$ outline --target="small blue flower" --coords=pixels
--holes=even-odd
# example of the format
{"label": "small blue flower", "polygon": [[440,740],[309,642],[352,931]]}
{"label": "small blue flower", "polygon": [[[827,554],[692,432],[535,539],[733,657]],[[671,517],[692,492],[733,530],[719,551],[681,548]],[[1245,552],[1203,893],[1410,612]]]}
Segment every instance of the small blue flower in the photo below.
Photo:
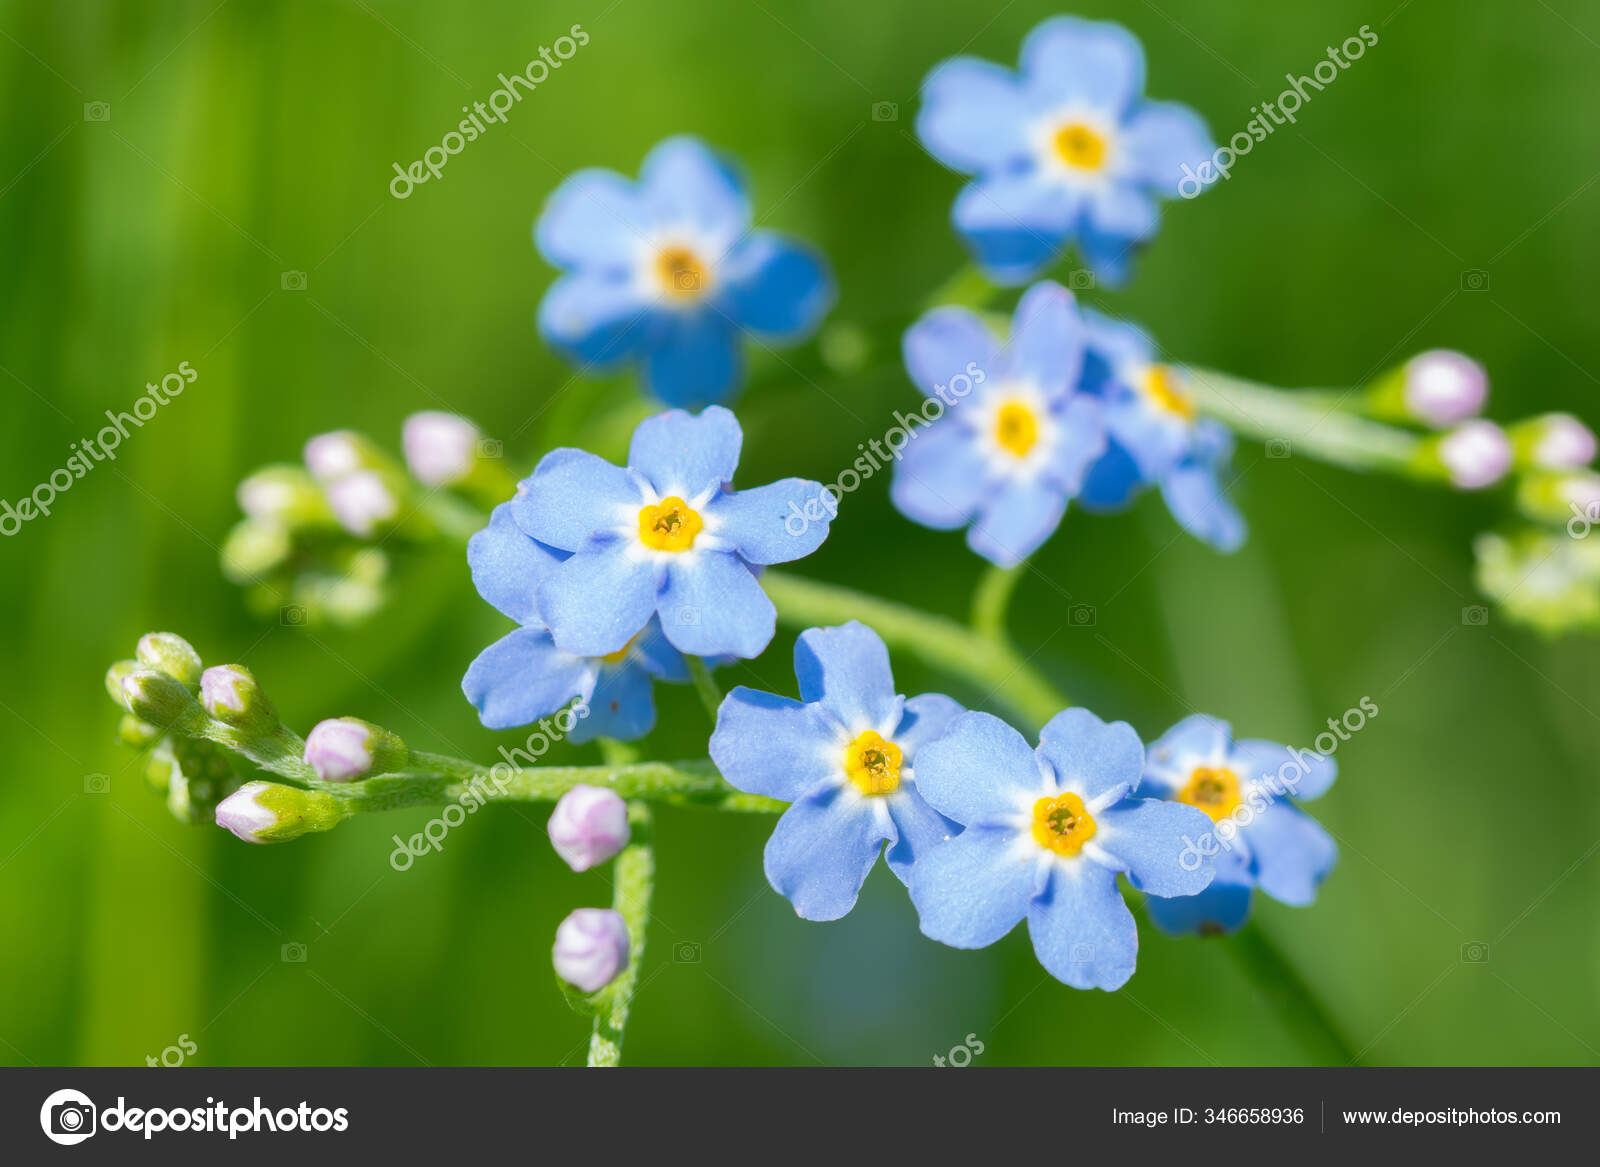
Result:
{"label": "small blue flower", "polygon": [[1116,885],[1119,872],[1150,897],[1196,895],[1212,881],[1210,862],[1187,866],[1179,860],[1184,838],[1210,825],[1203,812],[1173,803],[1128,797],[1144,769],[1144,748],[1127,723],[1106,724],[1087,710],[1073,708],[1056,715],[1043,729],[1035,751],[1016,730],[988,713],[966,713],[920,754],[919,789],[932,807],[965,827],[958,838],[925,854],[913,868],[909,888],[926,936],[959,948],[980,948],[998,941],[1025,917],[1035,951],[1045,970],[1072,987],[1117,989],[1133,975],[1138,931]]}
{"label": "small blue flower", "polygon": [[1198,895],[1186,899],[1150,900],[1147,906],[1152,921],[1164,931],[1209,933],[1237,931],[1248,917],[1254,888],[1291,906],[1308,906],[1337,859],[1337,847],[1327,833],[1294,803],[1321,796],[1338,775],[1335,761],[1326,755],[1261,740],[1233,740],[1230,725],[1209,716],[1195,714],[1178,723],[1150,748],[1139,794],[1199,807],[1209,818],[1200,835],[1185,838],[1185,862],[1192,864],[1211,858],[1217,873],[1214,883]]}
{"label": "small blue flower", "polygon": [[825,260],[812,249],[775,232],[751,229],[750,207],[741,180],[729,164],[696,138],[681,136],[660,142],[645,159],[637,184],[610,170],[586,169],[570,176],[551,194],[535,226],[535,241],[544,258],[565,273],[550,287],[539,307],[539,326],[545,339],[575,362],[602,372],[627,362],[637,363],[648,391],[668,404],[689,405],[726,399],[742,379],[744,330],[773,343],[794,342],[811,333],[834,302],[835,288]]}
{"label": "small blue flower", "polygon": [[723,699],[709,753],[725,779],[738,790],[792,802],[777,823],[765,851],[765,870],[772,888],[789,899],[802,919],[833,920],[848,914],[886,842],[888,866],[904,883],[917,860],[958,831],[919,796],[916,771],[919,755],[963,710],[956,701],[938,693],[906,698],[896,694],[886,646],[873,630],[855,621],[838,627],[809,629],[800,635],[795,646],[795,665],[800,701],[740,686]]}
{"label": "small blue flower", "polygon": [[537,609],[536,590],[539,582],[570,556],[533,540],[516,524],[510,503],[494,509],[489,526],[469,539],[468,558],[474,582],[482,597],[522,626],[484,650],[472,663],[462,681],[463,691],[489,729],[504,729],[525,725],[557,712],[578,698],[589,711],[567,731],[567,740],[578,744],[601,736],[623,741],[644,737],[655,725],[653,680],[687,683],[690,679],[685,659],[667,642],[656,619],[621,650],[606,656],[577,656],[557,648]]}
{"label": "small blue flower", "polygon": [[508,505],[518,527],[533,539],[566,555],[533,582],[536,607],[560,649],[580,657],[606,656],[621,650],[657,616],[666,639],[680,652],[697,656],[756,657],[774,635],[776,610],[757,581],[756,568],[801,558],[815,550],[827,536],[833,497],[818,483],[794,477],[738,493],[728,488],[741,454],[742,432],[732,412],[713,405],[697,416],[676,409],[645,420],[634,431],[625,470],[581,449],[563,448],[548,452]]}
{"label": "small blue flower", "polygon": [[890,499],[907,518],[936,529],[968,528],[967,542],[976,553],[1002,566],[1012,566],[1031,554],[1053,533],[1106,441],[1097,401],[1073,391],[1084,359],[1084,330],[1071,293],[1047,280],[1027,289],[1015,310],[1009,345],[1001,346],[978,316],[964,308],[944,307],[929,311],[906,332],[903,343],[905,363],[913,381],[929,397],[920,414],[931,423],[913,429],[894,471]]}
{"label": "small blue flower", "polygon": [[1099,401],[1110,441],[1104,454],[1089,471],[1079,500],[1087,510],[1112,511],[1128,505],[1140,488],[1158,483],[1169,511],[1185,530],[1221,551],[1230,552],[1242,545],[1246,534],[1245,520],[1225,494],[1220,479],[1229,467],[1233,445],[1230,430],[1213,419],[1198,417],[1181,369],[1157,361],[1152,340],[1138,327],[1088,311],[1082,315],[1088,344],[1079,389]]}
{"label": "small blue flower", "polygon": [[1069,240],[1076,239],[1080,255],[1102,283],[1120,283],[1128,274],[1130,252],[1158,229],[1157,198],[1177,194],[1187,166],[1199,166],[1215,149],[1203,121],[1185,105],[1144,100],[1145,65],[1141,44],[1122,26],[1062,16],[1044,21],[1024,39],[1018,73],[980,59],[959,56],[939,64],[924,81],[917,132],[928,152],[951,169],[978,176],[962,190],[953,207],[952,221],[986,271],[1001,283],[1018,284],[1032,278],[1052,262]]}

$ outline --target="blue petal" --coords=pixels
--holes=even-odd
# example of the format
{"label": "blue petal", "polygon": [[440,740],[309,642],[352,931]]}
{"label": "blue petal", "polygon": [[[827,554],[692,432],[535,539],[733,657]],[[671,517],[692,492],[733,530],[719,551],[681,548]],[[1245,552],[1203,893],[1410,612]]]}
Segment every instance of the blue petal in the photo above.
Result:
{"label": "blue petal", "polygon": [[739,462],[743,434],[734,413],[720,406],[711,406],[694,416],[678,408],[643,420],[633,432],[628,455],[629,468],[640,474],[662,496],[674,495],[692,501],[704,498],[731,480]]}
{"label": "blue petal", "polygon": [[567,556],[528,536],[516,523],[509,502],[493,508],[488,526],[474,534],[468,541],[467,558],[474,585],[482,597],[509,618],[527,627],[542,627],[535,595],[537,583]]}
{"label": "blue petal", "polygon": [[[1127,152],[1131,174],[1169,198],[1182,193],[1181,183],[1214,153],[1215,147],[1205,122],[1189,107],[1173,102],[1145,102],[1138,107],[1123,127],[1119,145]],[[1190,174],[1185,176],[1184,166],[1189,166]]]}
{"label": "blue petal", "polygon": [[962,828],[932,809],[916,791],[913,784],[904,783],[888,800],[888,808],[899,838],[886,850],[885,859],[892,872],[905,884],[909,884],[910,873],[921,857],[958,835]]}
{"label": "blue petal", "polygon": [[789,807],[780,818],[765,848],[764,868],[771,887],[791,901],[797,914],[804,919],[822,921],[839,919],[853,908],[861,888],[885,841],[895,839],[893,823],[851,787],[834,787],[804,796]]}
{"label": "blue petal", "polygon": [[1159,224],[1159,211],[1154,197],[1133,184],[1112,180],[1092,192],[1087,200],[1087,217],[1095,233],[1127,240],[1143,240],[1154,234]]}
{"label": "blue petal", "polygon": [[533,474],[519,485],[517,495],[507,504],[518,526],[530,537],[563,551],[578,551],[596,536],[625,530],[629,524],[636,526],[638,511],[644,502],[638,485],[627,471],[583,450],[560,447],[543,456]]}
{"label": "blue petal", "polygon": [[995,281],[1009,286],[1024,282],[1053,260],[1073,231],[1080,205],[1080,196],[1057,183],[1049,182],[1031,171],[976,179],[961,190],[952,208],[952,223],[974,252],[977,261]]}
{"label": "blue petal", "polygon": [[659,316],[641,297],[631,279],[580,272],[559,277],[547,290],[538,307],[538,326],[542,337],[568,359],[595,372],[604,372],[637,355],[652,335]]}
{"label": "blue petal", "polygon": [[731,315],[746,328],[780,343],[799,340],[814,330],[836,300],[836,289],[826,261],[816,250],[772,231],[754,231],[741,241],[725,259],[720,276],[727,281],[726,302]]}
{"label": "blue petal", "polygon": [[1066,510],[1067,500],[1062,489],[1040,478],[1017,478],[1006,481],[982,503],[979,518],[968,531],[967,542],[973,551],[1001,567],[1013,567],[1037,550],[1057,528]]}
{"label": "blue petal", "polygon": [[584,549],[559,566],[538,586],[538,604],[558,645],[568,651],[583,656],[602,656],[621,650],[633,636],[646,626],[657,605],[657,590],[653,568],[648,561],[631,558],[620,541]]}
{"label": "blue petal", "polygon": [[1192,714],[1173,726],[1149,747],[1146,756],[1144,782],[1137,792],[1139,796],[1166,796],[1183,785],[1196,765],[1225,765],[1232,747],[1231,726],[1226,722],[1206,714]]}
{"label": "blue petal", "polygon": [[1215,872],[1212,862],[1197,853],[1187,864],[1183,857],[1193,849],[1189,844],[1212,832],[1213,822],[1203,811],[1177,802],[1134,798],[1103,810],[1096,816],[1097,830],[1092,842],[1096,848],[1114,858],[1135,888],[1157,897],[1188,896],[1198,893],[1211,883]]}
{"label": "blue petal", "polygon": [[1052,281],[1043,281],[1029,288],[1022,296],[1014,313],[1009,346],[1011,373],[1032,380],[1046,395],[1068,392],[1077,380],[1082,366],[1085,338],[1072,293]]}
{"label": "blue petal", "polygon": [[1337,846],[1324,829],[1288,801],[1278,800],[1259,813],[1240,833],[1250,850],[1258,886],[1268,895],[1291,906],[1307,906],[1314,901],[1317,887],[1333,867],[1337,857]]}
{"label": "blue petal", "polygon": [[1078,503],[1088,511],[1116,511],[1128,505],[1144,482],[1138,466],[1125,446],[1112,439],[1108,444],[1107,450],[1089,469],[1077,496]]}
{"label": "blue petal", "polygon": [[1218,879],[1198,895],[1172,898],[1151,897],[1146,900],[1146,911],[1152,923],[1161,931],[1172,935],[1193,934],[1205,935],[1228,934],[1237,931],[1248,918],[1253,896],[1253,882],[1247,877],[1242,881],[1226,879],[1219,873]]}
{"label": "blue petal", "polygon": [[894,506],[914,522],[936,529],[953,529],[967,524],[987,490],[987,464],[970,431],[958,419],[947,417],[915,431],[894,469],[889,493]]}
{"label": "blue petal", "polygon": [[1084,223],[1077,232],[1077,247],[1084,263],[1094,274],[1097,286],[1110,289],[1119,287],[1126,283],[1131,273],[1133,261],[1141,248],[1142,239],[1094,230],[1091,225]]}
{"label": "blue petal", "polygon": [[942,62],[924,80],[921,92],[922,105],[916,123],[917,135],[930,154],[951,169],[968,172],[1000,170],[1027,158],[1031,150],[1026,133],[1034,111],[1011,71],[993,63],[969,57],[955,57]]}
{"label": "blue petal", "polygon": [[919,792],[935,809],[962,824],[1027,810],[1035,799],[1045,793],[1045,780],[1033,751],[1019,732],[991,714],[967,711],[955,719],[942,737],[919,748],[914,771]]}
{"label": "blue petal", "polygon": [[612,171],[597,168],[578,171],[563,181],[547,200],[535,226],[535,242],[542,256],[554,266],[565,268],[596,267],[620,273],[632,266],[641,240],[650,234],[651,215],[635,188],[626,178]]}
{"label": "blue petal", "polygon": [[1035,99],[1056,103],[1081,102],[1104,111],[1121,113],[1143,92],[1145,80],[1144,53],[1138,40],[1122,26],[1109,22],[1094,22],[1067,15],[1045,20],[1028,34],[1021,49],[1020,66],[1029,94]]}
{"label": "blue petal", "polygon": [[645,198],[661,225],[692,227],[724,248],[748,229],[751,210],[741,180],[731,165],[697,138],[683,134],[666,140],[654,147],[641,165],[640,184]]}
{"label": "blue petal", "polygon": [[806,629],[797,639],[794,651],[794,665],[802,701],[821,703],[852,736],[870,728],[892,733],[900,719],[902,704],[894,684],[887,648],[876,632],[856,620],[837,627]]}
{"label": "blue petal", "polygon": [[751,571],[735,554],[707,550],[677,557],[667,567],[666,583],[659,600],[663,629],[668,640],[682,652],[700,657],[728,654],[747,659],[757,657],[771,641],[776,625],[776,610]]}
{"label": "blue petal", "polygon": [[1051,452],[1048,474],[1070,499],[1081,490],[1091,468],[1107,449],[1108,441],[1099,403],[1086,395],[1074,394],[1054,415],[1058,431],[1055,448]]}
{"label": "blue petal", "polygon": [[691,679],[687,663],[682,655],[665,638],[658,618],[653,618],[633,644],[632,650],[644,670],[659,679],[675,683],[688,683]]}
{"label": "blue petal", "polygon": [[1032,902],[1028,910],[1029,933],[1036,953],[1043,967],[1060,981],[1077,988],[1118,989],[1129,980],[1135,968],[1138,943],[1136,923],[1116,887],[1116,873],[1091,862],[1054,867],[1045,894]]}
{"label": "blue petal", "polygon": [[589,713],[577,722],[567,736],[572,744],[581,744],[599,737],[629,742],[644,737],[654,728],[656,717],[651,677],[641,666],[625,660],[621,664],[600,666],[592,694],[587,701]]}
{"label": "blue petal", "polygon": [[558,650],[547,632],[522,627],[486,648],[471,664],[462,681],[462,691],[478,711],[483,725],[495,730],[527,725],[562,708],[575,697],[588,698],[595,684],[597,670],[592,661]]}
{"label": "blue petal", "polygon": [[1180,418],[1150,402],[1146,395],[1132,388],[1120,386],[1103,408],[1108,429],[1137,465],[1139,478],[1152,481],[1167,474],[1186,456],[1191,443],[1190,427]]}
{"label": "blue petal", "polygon": [[708,519],[716,519],[716,538],[736,550],[747,562],[764,565],[787,562],[804,557],[817,549],[829,533],[829,524],[837,509],[837,501],[825,487],[814,481],[790,477],[762,487],[716,495],[704,507]]}
{"label": "blue petal", "polygon": [[1174,518],[1186,531],[1222,552],[1234,552],[1243,544],[1246,534],[1245,522],[1239,511],[1224,494],[1215,470],[1208,466],[1185,464],[1168,473],[1161,481],[1163,498]]}
{"label": "blue petal", "polygon": [[[1092,309],[1084,308],[1082,314],[1090,356],[1100,358],[1102,375],[1114,379],[1120,368],[1126,365],[1146,365],[1154,359],[1155,347],[1149,335],[1136,325],[1109,317]],[[1086,368],[1085,375],[1086,381],[1091,373]]]}
{"label": "blue petal", "polygon": [[902,350],[905,364],[911,380],[926,395],[933,396],[937,387],[946,387],[959,374],[973,381],[1000,375],[999,346],[986,324],[976,314],[965,308],[946,306],[929,310],[907,329],[902,338]]}
{"label": "blue petal", "polygon": [[895,741],[902,749],[904,763],[914,769],[916,752],[924,745],[942,736],[965,710],[957,701],[943,694],[927,693],[910,698],[905,703],[901,721],[893,736]]}
{"label": "blue petal", "polygon": [[932,939],[957,948],[982,948],[1004,937],[1024,916],[1034,892],[1038,859],[1016,845],[1015,830],[972,826],[955,838],[924,852],[912,869],[908,889],[918,913],[921,931]]}
{"label": "blue petal", "polygon": [[1122,787],[1125,794],[1139,784],[1144,766],[1144,749],[1138,735],[1128,723],[1120,721],[1107,724],[1087,709],[1073,707],[1056,714],[1040,731],[1038,753],[1050,764],[1062,789],[1072,791],[1090,803]]}
{"label": "blue petal", "polygon": [[1288,795],[1298,800],[1316,799],[1325,793],[1337,776],[1337,765],[1333,758],[1313,750],[1295,749],[1273,742],[1256,739],[1246,739],[1235,742],[1232,755],[1236,771],[1241,780],[1262,779],[1265,790],[1275,796]]}
{"label": "blue petal", "polygon": [[787,698],[741,686],[732,690],[721,703],[709,747],[710,756],[724,778],[739,791],[793,802],[822,782],[838,779],[842,771],[845,743],[841,731],[823,709]]}
{"label": "blue petal", "polygon": [[725,399],[737,386],[744,372],[742,351],[735,323],[719,311],[709,308],[701,310],[689,310],[668,315],[654,344],[645,355],[643,375],[647,391],[668,405],[694,405]]}

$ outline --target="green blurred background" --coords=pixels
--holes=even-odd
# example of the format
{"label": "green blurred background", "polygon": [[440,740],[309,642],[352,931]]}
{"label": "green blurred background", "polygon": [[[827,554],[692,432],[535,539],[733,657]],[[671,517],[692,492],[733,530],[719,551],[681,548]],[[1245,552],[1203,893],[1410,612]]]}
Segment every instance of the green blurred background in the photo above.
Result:
{"label": "green blurred background", "polygon": [[[566,172],[595,163],[630,172],[660,137],[691,130],[743,159],[764,224],[811,238],[831,256],[843,293],[833,318],[871,331],[868,371],[840,378],[808,347],[754,358],[754,388],[740,403],[750,481],[797,473],[828,480],[915,395],[898,366],[896,328],[964,259],[946,217],[960,180],[923,155],[910,130],[920,78],[961,50],[1007,62],[1051,4],[738,0],[443,4],[328,0],[0,4],[0,73],[11,128],[0,147],[1,497],[16,500],[66,460],[70,446],[186,359],[200,380],[36,521],[0,543],[0,742],[0,1063],[137,1065],[188,1035],[195,1064],[533,1064],[580,1060],[587,1030],[553,988],[548,949],[571,907],[609,902],[604,874],[571,875],[549,850],[539,809],[485,812],[404,875],[389,869],[390,835],[417,830],[429,812],[376,816],[288,846],[255,848],[170,818],[114,735],[101,672],[149,628],[181,631],[211,663],[244,660],[297,728],[343,713],[391,724],[416,745],[486,757],[522,735],[484,732],[457,689],[463,668],[507,623],[475,596],[459,554],[400,563],[391,607],[358,630],[307,629],[257,620],[216,568],[238,478],[261,463],[295,459],[308,434],[353,425],[396,447],[403,415],[443,403],[476,419],[524,467],[629,390],[579,381],[535,336],[534,307],[551,277],[528,240],[540,202]],[[1242,733],[1308,745],[1323,723],[1370,695],[1382,713],[1338,753],[1342,778],[1314,811],[1342,842],[1341,861],[1314,909],[1260,905],[1259,916],[1369,1063],[1593,1063],[1600,1059],[1596,732],[1600,657],[1591,640],[1546,643],[1502,623],[1471,626],[1470,538],[1497,518],[1496,504],[1262,455],[1241,445],[1237,494],[1253,526],[1245,551],[1222,558],[1178,533],[1154,498],[1122,517],[1070,516],[1016,601],[1015,638],[1074,697],[1152,738],[1193,707],[1231,719]],[[1200,201],[1175,204],[1127,290],[1086,292],[1093,305],[1144,322],[1173,356],[1282,385],[1345,385],[1429,345],[1465,347],[1491,368],[1494,417],[1564,407],[1598,423],[1593,322],[1600,3],[1194,3],[1083,3],[1078,12],[1123,20],[1147,46],[1151,95],[1191,102],[1221,136],[1364,23],[1381,42]],[[924,941],[901,887],[880,867],[845,922],[808,925],[765,885],[759,860],[770,820],[662,811],[654,929],[625,1054],[633,1064],[926,1063],[975,1035],[978,1065],[1300,1063],[1308,1059],[1218,942],[1164,939],[1142,923],[1139,971],[1123,992],[1074,992],[1043,976],[1021,930],[981,954]],[[883,478],[850,499],[832,538],[800,571],[961,615],[981,566],[956,536],[915,529],[890,510]],[[575,22],[593,38],[559,73],[403,203],[386,191],[389,177]],[[661,755],[698,753],[707,724],[687,688],[662,693]],[[722,677],[792,691],[787,631],[763,658]],[[976,692],[898,659],[901,688]],[[1093,626],[1073,626],[1058,587],[1097,610]]]}

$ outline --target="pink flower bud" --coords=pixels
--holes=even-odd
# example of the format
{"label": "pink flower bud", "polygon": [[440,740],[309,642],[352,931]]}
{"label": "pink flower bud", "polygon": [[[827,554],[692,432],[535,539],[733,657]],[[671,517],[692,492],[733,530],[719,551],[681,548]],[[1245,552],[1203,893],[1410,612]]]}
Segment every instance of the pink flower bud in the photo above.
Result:
{"label": "pink flower bud", "polygon": [[557,854],[576,872],[585,871],[612,858],[626,846],[630,837],[626,804],[613,790],[578,784],[560,798],[548,823],[549,838]]}
{"label": "pink flower bud", "polygon": [[585,993],[593,993],[611,983],[628,965],[630,943],[626,925],[620,913],[609,909],[580,908],[568,915],[558,928],[553,953],[553,963],[558,977]]}
{"label": "pink flower bud", "polygon": [[1438,456],[1454,485],[1464,489],[1479,489],[1493,484],[1503,477],[1512,464],[1512,446],[1505,433],[1498,425],[1486,420],[1473,420],[1458,427],[1439,440]]}
{"label": "pink flower bud", "polygon": [[246,842],[261,843],[265,841],[261,834],[277,824],[278,814],[257,802],[258,796],[273,788],[271,783],[257,781],[246,783],[218,804],[214,813],[215,822]]}
{"label": "pink flower bud", "polygon": [[321,721],[307,737],[302,759],[325,781],[342,782],[393,771],[404,765],[408,755],[405,745],[396,735],[373,724],[354,718],[340,718]]}
{"label": "pink flower bud", "polygon": [[397,498],[379,473],[369,470],[360,470],[333,481],[325,487],[329,504],[341,526],[357,537],[368,538],[375,534],[379,525],[396,517],[400,506]]}
{"label": "pink flower bud", "polygon": [[470,473],[476,460],[481,434],[474,424],[458,415],[437,411],[424,411],[409,416],[403,424],[402,443],[406,461],[413,475],[427,486],[454,485]]}
{"label": "pink flower bud", "polygon": [[1445,428],[1477,415],[1485,404],[1488,392],[1488,375],[1479,363],[1461,353],[1449,350],[1430,350],[1413,358],[1404,366],[1404,403],[1410,414],[1432,428]]}
{"label": "pink flower bud", "polygon": [[1577,469],[1589,465],[1595,458],[1597,447],[1596,436],[1583,422],[1569,414],[1557,413],[1540,418],[1532,455],[1537,466],[1549,469]]}

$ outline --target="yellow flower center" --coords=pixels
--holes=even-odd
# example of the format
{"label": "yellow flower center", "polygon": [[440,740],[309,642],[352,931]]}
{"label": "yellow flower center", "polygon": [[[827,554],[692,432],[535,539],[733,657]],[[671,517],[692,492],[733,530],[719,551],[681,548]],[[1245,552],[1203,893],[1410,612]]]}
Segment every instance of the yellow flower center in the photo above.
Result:
{"label": "yellow flower center", "polygon": [[1206,812],[1214,822],[1230,815],[1242,802],[1238,777],[1231,769],[1224,767],[1197,767],[1192,771],[1189,779],[1177,795],[1177,800]]}
{"label": "yellow flower center", "polygon": [[656,276],[663,290],[673,296],[687,298],[698,296],[703,292],[708,281],[708,272],[706,266],[694,252],[683,246],[667,246],[657,254],[655,264]]}
{"label": "yellow flower center", "polygon": [[599,659],[604,663],[610,665],[618,664],[624,659],[643,633],[636,634],[620,649],[614,652],[602,655]]}
{"label": "yellow flower center", "polygon": [[902,750],[894,742],[885,740],[877,732],[868,730],[858,735],[847,747],[844,763],[847,777],[863,795],[880,796],[891,794],[899,787]]}
{"label": "yellow flower center", "polygon": [[1069,792],[1053,797],[1043,797],[1034,802],[1032,836],[1040,846],[1064,856],[1076,856],[1083,846],[1096,833],[1097,827],[1093,818],[1088,813],[1080,796]]}
{"label": "yellow flower center", "polygon": [[1053,145],[1060,159],[1073,168],[1085,170],[1098,170],[1103,166],[1107,150],[1106,139],[1086,124],[1074,122],[1066,124],[1057,130],[1053,139]]}
{"label": "yellow flower center", "polygon": [[1147,397],[1158,407],[1187,421],[1193,421],[1195,410],[1192,402],[1169,366],[1154,364],[1148,367],[1143,375],[1142,386]]}
{"label": "yellow flower center", "polygon": [[995,438],[999,445],[1018,458],[1025,457],[1038,441],[1038,420],[1033,410],[1019,401],[1011,400],[1002,404],[996,415],[995,426]]}
{"label": "yellow flower center", "polygon": [[639,537],[646,546],[656,550],[677,552],[689,549],[703,526],[703,519],[681,497],[669,496],[654,505],[647,505],[640,510],[638,518]]}

